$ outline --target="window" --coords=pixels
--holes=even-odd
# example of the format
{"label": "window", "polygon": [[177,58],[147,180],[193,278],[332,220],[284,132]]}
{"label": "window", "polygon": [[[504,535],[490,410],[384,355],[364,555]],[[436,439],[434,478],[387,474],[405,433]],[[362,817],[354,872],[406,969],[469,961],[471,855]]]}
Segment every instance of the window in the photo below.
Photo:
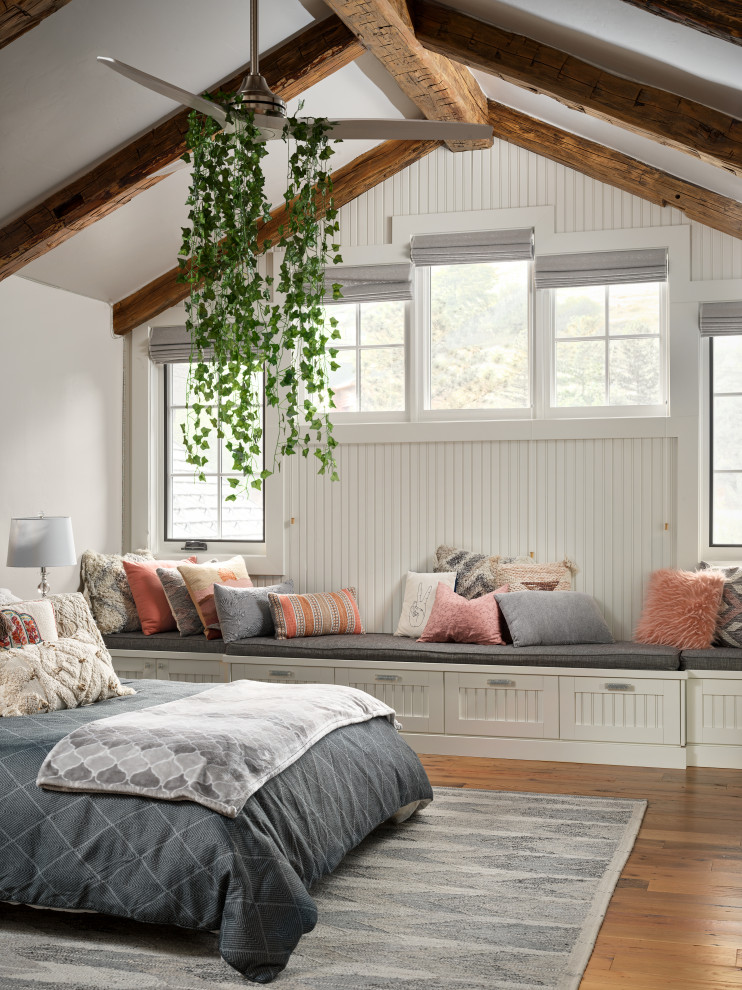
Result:
{"label": "window", "polygon": [[201,540],[210,542],[264,542],[264,498],[262,492],[251,490],[249,496],[240,491],[235,502],[226,502],[225,497],[232,492],[228,478],[241,477],[232,471],[232,458],[226,446],[227,437],[212,446],[208,454],[208,462],[204,469],[206,481],[198,480],[193,466],[186,461],[186,454],[182,441],[181,426],[185,420],[186,383],[189,370],[188,363],[165,364],[165,413],[166,435],[165,468],[165,540]]}
{"label": "window", "polygon": [[473,264],[435,265],[428,269],[429,310],[427,378],[428,410],[524,409],[530,406],[530,263],[525,260]]}
{"label": "window", "polygon": [[335,395],[334,400],[337,413],[387,413],[404,412],[406,408],[406,369],[407,303],[399,300],[332,305],[327,307],[327,315],[337,320],[341,336],[339,341],[333,343],[338,349],[337,362],[341,367],[330,375],[330,383]]}
{"label": "window", "polygon": [[731,335],[710,338],[710,504],[710,546],[742,546],[742,336]]}
{"label": "window", "polygon": [[609,407],[638,407],[651,411],[663,405],[665,399],[663,327],[663,282],[640,282],[576,287],[559,287],[552,290],[553,310],[552,316],[553,336],[551,390],[551,407],[558,409]]}

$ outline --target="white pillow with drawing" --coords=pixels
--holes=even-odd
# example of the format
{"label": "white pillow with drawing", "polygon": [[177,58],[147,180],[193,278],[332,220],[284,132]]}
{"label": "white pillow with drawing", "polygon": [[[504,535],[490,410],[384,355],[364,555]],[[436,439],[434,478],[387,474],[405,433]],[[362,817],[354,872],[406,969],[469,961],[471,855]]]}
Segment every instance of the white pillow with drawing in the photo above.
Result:
{"label": "white pillow with drawing", "polygon": [[453,572],[425,573],[408,572],[403,603],[400,618],[394,635],[410,637],[416,639],[422,634],[431,612],[436,595],[436,590],[439,583],[447,584],[454,591],[457,574]]}

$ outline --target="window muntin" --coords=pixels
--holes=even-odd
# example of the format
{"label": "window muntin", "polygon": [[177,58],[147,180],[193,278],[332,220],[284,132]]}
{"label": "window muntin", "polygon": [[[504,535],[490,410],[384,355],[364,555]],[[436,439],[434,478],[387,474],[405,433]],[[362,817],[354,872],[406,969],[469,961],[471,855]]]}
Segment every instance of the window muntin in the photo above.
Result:
{"label": "window muntin", "polygon": [[404,412],[406,408],[406,350],[407,304],[402,300],[363,303],[339,304],[327,307],[327,316],[337,319],[341,338],[332,344],[338,348],[337,362],[341,367],[330,374],[330,383],[334,393],[335,411],[339,413]]}
{"label": "window muntin", "polygon": [[198,480],[194,467],[186,461],[181,429],[186,413],[185,407],[186,383],[189,370],[189,364],[165,365],[165,429],[166,443],[165,472],[165,540],[203,540],[209,542],[264,543],[264,492],[251,489],[249,495],[238,491],[236,501],[226,502],[225,497],[233,492],[228,479],[242,477],[231,470],[232,458],[227,447],[228,435],[206,452],[208,459],[203,469],[206,481]]}
{"label": "window muntin", "polygon": [[742,336],[711,337],[710,344],[710,525],[710,546],[742,546]]}
{"label": "window muntin", "polygon": [[434,266],[430,267],[428,377],[428,410],[447,410],[525,409],[531,405],[530,341],[530,310],[531,263],[525,260],[466,265]]}
{"label": "window muntin", "polygon": [[662,282],[557,288],[553,290],[553,346],[552,407],[559,409],[607,407],[659,407],[664,401],[662,318]]}

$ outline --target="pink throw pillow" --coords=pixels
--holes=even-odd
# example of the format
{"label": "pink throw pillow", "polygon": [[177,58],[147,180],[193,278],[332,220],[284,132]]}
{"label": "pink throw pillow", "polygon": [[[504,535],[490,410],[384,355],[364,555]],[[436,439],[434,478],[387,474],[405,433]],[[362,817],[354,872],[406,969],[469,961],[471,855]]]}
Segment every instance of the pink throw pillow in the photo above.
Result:
{"label": "pink throw pillow", "polygon": [[196,563],[197,558],[192,556],[178,561],[169,561],[155,560],[140,562],[122,561],[140,621],[143,633],[147,635],[177,629],[176,621],[156,572],[158,568],[174,568],[185,562]]}
{"label": "pink throw pillow", "polygon": [[723,572],[712,570],[693,572],[670,569],[654,571],[650,578],[647,588],[643,610],[634,635],[635,642],[671,646],[681,649],[705,649],[711,646],[725,581]]}
{"label": "pink throw pillow", "polygon": [[500,630],[500,614],[495,594],[509,592],[509,585],[504,585],[493,592],[475,599],[468,599],[458,594],[445,584],[439,582],[431,613],[418,642],[453,642],[486,645],[503,645],[504,641]]}

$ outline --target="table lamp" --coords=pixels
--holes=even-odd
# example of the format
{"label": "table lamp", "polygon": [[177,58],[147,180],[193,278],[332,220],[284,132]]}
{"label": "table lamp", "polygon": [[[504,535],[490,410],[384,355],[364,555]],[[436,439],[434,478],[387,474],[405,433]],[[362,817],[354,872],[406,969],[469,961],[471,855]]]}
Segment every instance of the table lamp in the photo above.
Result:
{"label": "table lamp", "polygon": [[41,581],[37,589],[43,598],[51,592],[46,577],[47,567],[73,566],[77,561],[74,545],[70,516],[46,516],[41,512],[38,516],[28,517],[16,517],[11,519],[7,561],[8,567],[39,567],[41,571]]}

